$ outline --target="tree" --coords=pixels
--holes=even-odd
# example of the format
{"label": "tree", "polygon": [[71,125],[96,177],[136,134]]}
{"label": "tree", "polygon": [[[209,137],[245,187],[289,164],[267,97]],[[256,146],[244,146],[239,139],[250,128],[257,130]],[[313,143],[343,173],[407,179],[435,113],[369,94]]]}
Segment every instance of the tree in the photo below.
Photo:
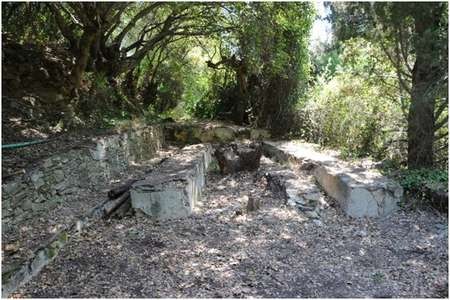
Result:
{"label": "tree", "polygon": [[234,102],[232,113],[235,123],[249,123],[272,130],[273,134],[282,134],[289,131],[292,108],[298,98],[299,93],[305,90],[309,75],[309,58],[307,45],[314,13],[311,3],[237,3],[225,6],[227,19],[232,23],[233,29],[226,38],[222,58],[217,62],[207,62],[212,69],[223,65],[235,72],[235,82],[228,90],[228,94]]}
{"label": "tree", "polygon": [[75,58],[72,74],[73,85],[77,89],[81,86],[83,72],[90,70],[104,74],[112,81],[118,75],[133,69],[139,65],[149,52],[160,47],[165,48],[169,43],[191,36],[206,35],[217,30],[214,17],[218,6],[213,4],[165,3],[161,2],[151,3],[132,3],[84,2],[80,3],[70,2],[68,3],[47,3],[46,5],[53,15],[60,31],[69,44],[69,48]]}
{"label": "tree", "polygon": [[[432,167],[435,154],[434,146],[440,139],[448,137],[448,131],[441,129],[447,124],[448,116],[448,97],[447,93],[448,63],[447,47],[448,41],[448,33],[447,4],[443,2],[439,3],[429,2],[425,3],[336,3],[330,4],[332,13],[331,19],[337,38],[344,40],[354,36],[363,36],[377,41],[382,46],[387,58],[396,66],[400,90],[399,94],[401,102],[408,105],[408,154],[407,161],[410,168]],[[402,97],[406,94],[408,99]]]}

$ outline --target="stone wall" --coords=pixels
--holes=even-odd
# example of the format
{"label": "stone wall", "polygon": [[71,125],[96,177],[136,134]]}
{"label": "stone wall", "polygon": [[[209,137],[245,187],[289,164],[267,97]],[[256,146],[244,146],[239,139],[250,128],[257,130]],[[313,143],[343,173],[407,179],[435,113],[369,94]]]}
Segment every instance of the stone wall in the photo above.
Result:
{"label": "stone wall", "polygon": [[37,216],[65,201],[66,196],[76,192],[78,187],[93,188],[106,184],[113,178],[118,178],[127,168],[130,163],[152,158],[164,142],[161,126],[143,126],[139,128],[134,128],[122,133],[93,139],[95,147],[69,150],[69,152],[52,156],[40,162],[38,166],[26,173],[8,182],[2,183],[2,223],[5,228],[12,226],[28,218]]}
{"label": "stone wall", "polygon": [[[87,146],[71,150],[65,153],[56,154],[40,162],[25,174],[10,181],[2,183],[2,243],[13,241],[18,244],[18,248],[29,249],[10,256],[3,255],[2,264],[2,294],[5,298],[18,287],[40,272],[40,270],[54,258],[70,237],[92,221],[102,217],[104,200],[102,197],[94,198],[94,202],[76,201],[86,195],[86,191],[92,191],[101,196],[101,189],[110,186],[111,181],[122,177],[131,163],[144,161],[153,158],[164,142],[161,126],[133,126],[116,134],[93,138],[93,147]],[[46,228],[52,216],[63,206],[75,206],[75,210],[69,210],[70,216],[64,219],[65,223],[61,225],[62,229],[49,239]],[[40,238],[28,245],[27,240],[31,236]],[[21,228],[28,226],[27,235],[21,234]]]}
{"label": "stone wall", "polygon": [[183,145],[186,145],[202,143],[226,143],[238,140],[250,139],[253,140],[261,140],[270,138],[270,134],[267,130],[250,128],[234,125],[215,122],[195,122],[191,123],[168,123],[164,124],[164,130],[165,140],[173,142]]}

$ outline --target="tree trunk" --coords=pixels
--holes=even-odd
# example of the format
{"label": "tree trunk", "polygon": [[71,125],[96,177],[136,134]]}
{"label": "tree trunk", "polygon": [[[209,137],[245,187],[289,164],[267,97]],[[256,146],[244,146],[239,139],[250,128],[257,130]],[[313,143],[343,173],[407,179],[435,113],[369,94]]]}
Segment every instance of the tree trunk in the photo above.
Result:
{"label": "tree trunk", "polygon": [[218,164],[222,174],[229,174],[236,173],[242,171],[253,171],[258,169],[260,165],[260,159],[262,155],[262,147],[260,143],[232,143],[228,145],[223,145],[219,147],[215,150],[214,155],[218,162]]}
{"label": "tree trunk", "polygon": [[430,3],[426,3],[427,5],[415,15],[415,32],[417,36],[415,45],[416,55],[416,59],[412,74],[412,95],[408,118],[408,168],[413,169],[433,166],[433,148],[435,119],[434,115],[435,105],[435,96],[431,93],[431,89],[439,62],[439,50],[433,37],[433,32],[439,25],[439,7]]}
{"label": "tree trunk", "polygon": [[427,62],[422,59],[418,54],[413,72],[412,95],[408,118],[408,167],[411,169],[415,168],[430,167],[433,165],[433,152],[434,130],[434,99],[426,94],[430,84],[426,78],[430,71]]}
{"label": "tree trunk", "polygon": [[86,69],[90,56],[91,47],[94,41],[96,35],[96,31],[86,29],[81,38],[79,42],[78,49],[78,55],[76,56],[76,60],[72,70],[72,79],[75,89],[78,90],[81,86],[82,81],[82,77]]}

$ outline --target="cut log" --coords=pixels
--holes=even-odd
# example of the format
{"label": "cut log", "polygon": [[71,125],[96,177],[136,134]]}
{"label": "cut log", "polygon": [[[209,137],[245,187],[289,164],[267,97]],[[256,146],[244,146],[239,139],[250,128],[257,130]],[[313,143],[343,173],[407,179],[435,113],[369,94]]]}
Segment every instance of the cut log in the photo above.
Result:
{"label": "cut log", "polygon": [[245,143],[239,144],[234,143],[218,147],[215,151],[214,154],[217,160],[222,174],[229,174],[238,172],[243,171],[253,171],[258,169],[260,164],[260,160],[262,153],[261,143]]}
{"label": "cut log", "polygon": [[128,201],[132,201],[130,199],[130,193],[131,192],[127,191],[120,196],[116,199],[110,201],[105,204],[104,209],[104,217],[106,218],[110,216],[113,213],[123,204]]}
{"label": "cut log", "polygon": [[127,200],[120,205],[111,215],[111,217],[116,217],[121,218],[125,217],[130,210],[131,208],[131,198],[128,199],[130,200]]}

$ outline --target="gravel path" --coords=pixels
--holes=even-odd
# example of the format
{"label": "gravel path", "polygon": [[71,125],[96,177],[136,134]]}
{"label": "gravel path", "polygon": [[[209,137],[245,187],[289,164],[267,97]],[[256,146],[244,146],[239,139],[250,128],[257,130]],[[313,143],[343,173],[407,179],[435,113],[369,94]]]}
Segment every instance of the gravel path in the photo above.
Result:
{"label": "gravel path", "polygon": [[[448,223],[445,217],[422,211],[410,212],[400,211],[383,220],[348,219],[331,206],[324,211],[320,220],[311,220],[292,208],[286,207],[266,189],[264,179],[254,173],[242,173],[225,177],[210,173],[205,194],[192,216],[186,219],[158,222],[136,216],[102,222],[85,232],[61,251],[59,256],[34,279],[15,293],[13,297],[149,297],[354,297],[446,297],[448,293]],[[261,209],[251,213],[246,212],[245,196],[261,198]],[[262,173],[269,165],[262,165]]]}

